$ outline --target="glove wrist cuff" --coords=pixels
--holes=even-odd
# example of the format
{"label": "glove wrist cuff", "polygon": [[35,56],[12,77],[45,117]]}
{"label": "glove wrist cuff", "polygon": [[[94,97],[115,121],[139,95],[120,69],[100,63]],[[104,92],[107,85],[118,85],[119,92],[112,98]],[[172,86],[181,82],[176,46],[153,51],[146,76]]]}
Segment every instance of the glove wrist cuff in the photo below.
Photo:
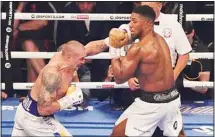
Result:
{"label": "glove wrist cuff", "polygon": [[109,42],[109,37],[107,37],[107,39],[106,37],[104,41],[105,43],[109,48],[111,46]]}
{"label": "glove wrist cuff", "polygon": [[56,101],[58,102],[60,106],[60,110],[63,110],[69,107],[71,104],[67,96],[66,96]]}

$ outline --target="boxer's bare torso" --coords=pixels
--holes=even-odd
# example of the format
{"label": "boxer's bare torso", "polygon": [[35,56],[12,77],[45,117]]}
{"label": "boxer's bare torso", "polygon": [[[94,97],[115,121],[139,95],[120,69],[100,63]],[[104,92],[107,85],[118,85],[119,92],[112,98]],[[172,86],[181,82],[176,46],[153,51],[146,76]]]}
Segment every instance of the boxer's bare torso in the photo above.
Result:
{"label": "boxer's bare torso", "polygon": [[59,89],[55,92],[57,93],[52,95],[51,98],[54,102],[55,101],[63,97],[65,94],[72,81],[73,75],[76,70],[72,69],[68,69],[66,65],[65,60],[64,62],[61,56],[61,53],[59,52],[60,53],[56,53],[46,66],[43,69],[39,75],[36,81],[35,82],[34,86],[32,88],[31,93],[30,93],[32,98],[37,101],[41,91],[42,86],[41,81],[42,73],[44,73],[44,71],[50,71],[48,72],[55,71],[56,71],[60,73],[62,77],[62,82]]}
{"label": "boxer's bare torso", "polygon": [[171,64],[171,60],[170,53],[168,46],[165,41],[162,37],[155,33],[154,35],[149,35],[145,37],[138,43],[134,46],[139,48],[139,56],[141,56],[141,61],[135,73],[135,74],[139,81],[140,87],[142,90],[155,92],[160,91],[168,90],[174,86],[174,76]]}

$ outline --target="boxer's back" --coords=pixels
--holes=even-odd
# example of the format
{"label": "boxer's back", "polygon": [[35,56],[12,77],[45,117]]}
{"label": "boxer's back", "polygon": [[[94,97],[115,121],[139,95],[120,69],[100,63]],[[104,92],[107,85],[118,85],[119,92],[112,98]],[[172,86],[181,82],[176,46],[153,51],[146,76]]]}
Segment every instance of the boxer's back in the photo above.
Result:
{"label": "boxer's back", "polygon": [[138,71],[136,72],[136,76],[138,77],[140,85],[140,87],[142,90],[155,92],[159,91],[163,91],[172,88],[174,85],[174,77],[173,70],[171,65],[171,61],[170,52],[168,46],[163,38],[157,34],[145,38],[141,41],[140,42],[142,46],[140,52],[142,52],[143,57],[142,58],[139,67]]}

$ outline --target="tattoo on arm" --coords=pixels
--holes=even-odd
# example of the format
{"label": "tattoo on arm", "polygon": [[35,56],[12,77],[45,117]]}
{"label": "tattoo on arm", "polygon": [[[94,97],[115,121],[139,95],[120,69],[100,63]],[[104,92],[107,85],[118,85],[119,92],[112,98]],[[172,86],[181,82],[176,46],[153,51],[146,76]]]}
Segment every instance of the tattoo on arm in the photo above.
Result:
{"label": "tattoo on arm", "polygon": [[102,41],[99,41],[97,45],[96,44],[96,49],[102,50],[102,51],[106,49],[107,48],[106,44]]}
{"label": "tattoo on arm", "polygon": [[46,107],[51,105],[53,100],[52,98],[51,100],[51,95],[56,94],[55,92],[60,88],[62,82],[62,78],[61,74],[54,68],[48,67],[44,69],[42,73],[41,80],[41,90],[39,95],[38,98],[37,103],[38,101],[38,106]]}
{"label": "tattoo on arm", "polygon": [[44,93],[47,91],[43,91],[41,92],[40,93],[40,94],[37,100],[38,106],[43,107],[47,107],[51,105],[52,103],[52,99],[51,101],[49,93]]}

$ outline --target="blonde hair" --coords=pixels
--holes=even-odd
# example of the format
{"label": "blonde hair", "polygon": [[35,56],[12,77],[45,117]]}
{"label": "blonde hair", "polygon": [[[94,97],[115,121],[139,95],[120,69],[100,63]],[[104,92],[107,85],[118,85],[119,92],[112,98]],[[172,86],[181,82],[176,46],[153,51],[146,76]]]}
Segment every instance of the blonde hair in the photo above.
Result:
{"label": "blonde hair", "polygon": [[83,50],[84,50],[84,45],[77,41],[71,40],[73,41],[70,41],[64,44],[59,47],[59,50],[63,52],[62,53],[63,55],[70,54],[71,54],[71,52],[75,54],[81,53],[79,52]]}

